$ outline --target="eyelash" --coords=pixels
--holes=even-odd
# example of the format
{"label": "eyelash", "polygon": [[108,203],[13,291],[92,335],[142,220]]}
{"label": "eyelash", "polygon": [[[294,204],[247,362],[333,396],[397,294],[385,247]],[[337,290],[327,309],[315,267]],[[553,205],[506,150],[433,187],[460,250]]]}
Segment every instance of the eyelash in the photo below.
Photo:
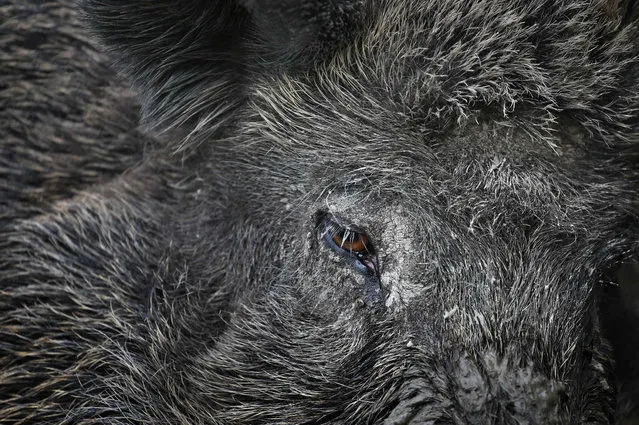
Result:
{"label": "eyelash", "polygon": [[373,245],[366,233],[351,226],[345,226],[340,223],[340,220],[331,214],[325,213],[320,221],[320,225],[322,230],[322,238],[329,247],[337,253],[352,260],[355,267],[360,271],[370,275],[379,276],[378,259]]}

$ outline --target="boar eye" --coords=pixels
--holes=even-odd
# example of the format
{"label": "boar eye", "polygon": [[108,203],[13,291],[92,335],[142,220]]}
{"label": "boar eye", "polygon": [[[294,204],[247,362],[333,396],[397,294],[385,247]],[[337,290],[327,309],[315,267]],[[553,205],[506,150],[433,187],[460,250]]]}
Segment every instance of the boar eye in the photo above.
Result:
{"label": "boar eye", "polygon": [[333,242],[337,244],[340,248],[359,255],[364,255],[369,253],[368,244],[368,239],[366,235],[349,229],[340,229],[332,235]]}
{"label": "boar eye", "polygon": [[323,238],[327,244],[333,251],[354,261],[354,265],[361,271],[371,274],[378,275],[378,262],[374,247],[366,233],[352,226],[343,224],[339,219],[330,214],[325,214],[320,222],[321,227],[323,227],[322,234]]}

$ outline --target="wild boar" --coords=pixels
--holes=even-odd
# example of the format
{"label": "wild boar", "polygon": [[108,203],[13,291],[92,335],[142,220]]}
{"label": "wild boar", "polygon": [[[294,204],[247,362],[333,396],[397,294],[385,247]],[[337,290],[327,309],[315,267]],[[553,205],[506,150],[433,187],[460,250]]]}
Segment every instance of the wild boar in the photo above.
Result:
{"label": "wild boar", "polygon": [[639,133],[638,29],[634,2],[621,0],[153,0],[129,1],[111,0],[5,0],[0,6],[0,106],[0,424],[438,424],[608,424],[630,422],[636,412],[636,352],[636,318],[611,275],[636,252]]}

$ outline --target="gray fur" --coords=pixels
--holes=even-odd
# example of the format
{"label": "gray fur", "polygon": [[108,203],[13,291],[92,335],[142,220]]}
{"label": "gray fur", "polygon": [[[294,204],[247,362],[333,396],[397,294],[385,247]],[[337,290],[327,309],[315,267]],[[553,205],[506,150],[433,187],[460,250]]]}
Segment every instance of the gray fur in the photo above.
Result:
{"label": "gray fur", "polygon": [[[639,323],[630,302],[624,302],[609,276],[637,250],[638,123],[637,30],[632,1],[471,0],[276,1],[81,0],[78,8],[64,0],[34,1],[8,0],[0,6],[0,424],[546,424],[632,424],[637,412],[636,338],[618,330]],[[332,214],[366,231],[378,252],[380,277],[362,274],[322,241],[322,214]],[[101,47],[95,46],[78,20],[81,12]],[[108,67],[110,63],[132,82],[132,89]],[[145,131],[138,130],[138,98]]]}

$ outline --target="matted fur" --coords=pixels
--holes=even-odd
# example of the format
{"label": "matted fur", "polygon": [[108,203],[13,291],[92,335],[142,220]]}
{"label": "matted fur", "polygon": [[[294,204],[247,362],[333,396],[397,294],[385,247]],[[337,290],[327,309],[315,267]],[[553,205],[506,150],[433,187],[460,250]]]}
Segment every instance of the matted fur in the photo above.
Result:
{"label": "matted fur", "polygon": [[[0,417],[0,424],[524,424],[633,424],[637,399],[634,335],[626,339],[617,327],[639,323],[608,276],[635,252],[637,237],[638,121],[637,30],[632,2],[569,0],[389,0],[303,1],[119,0],[41,1],[9,0],[0,5]],[[330,213],[366,232],[378,251],[380,278],[362,275],[322,240],[322,216]],[[102,47],[97,48],[80,21],[80,12]]]}

